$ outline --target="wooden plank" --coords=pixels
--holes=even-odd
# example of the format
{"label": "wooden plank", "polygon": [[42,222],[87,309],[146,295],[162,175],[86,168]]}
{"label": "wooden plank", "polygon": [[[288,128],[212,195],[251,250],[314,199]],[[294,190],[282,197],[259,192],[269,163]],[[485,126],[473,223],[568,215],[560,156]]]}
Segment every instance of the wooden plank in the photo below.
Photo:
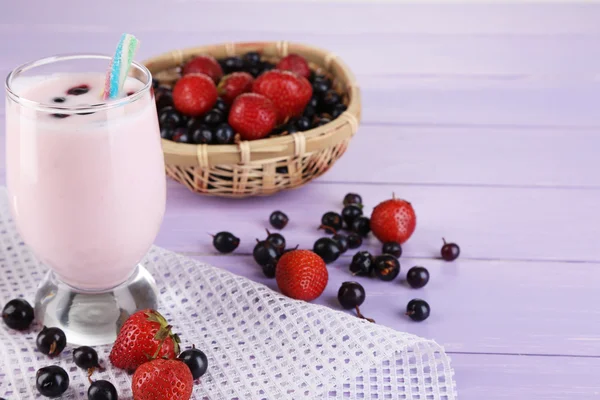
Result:
{"label": "wooden plank", "polygon": [[[181,31],[204,33],[216,30],[228,30],[251,26],[255,29],[281,32],[350,33],[355,32],[398,33],[485,34],[530,34],[599,33],[600,6],[593,4],[517,4],[414,4],[355,2],[346,3],[342,8],[338,2],[319,1],[308,4],[304,2],[269,2],[263,6],[247,1],[173,1],[168,3],[158,0],[131,0],[124,2],[115,0],[89,4],[74,0],[57,0],[50,3],[39,4],[34,14],[25,7],[5,7],[0,18],[0,23],[6,28],[43,27],[49,31],[66,30],[82,32],[114,30],[138,32],[150,30],[167,30],[177,29]],[[113,7],[121,11],[107,16],[106,11]]]}
{"label": "wooden plank", "polygon": [[[401,258],[402,271],[399,278],[392,282],[384,282],[374,278],[353,277],[348,269],[349,256],[328,266],[330,278],[325,291],[315,302],[341,311],[337,298],[337,292],[342,282],[355,280],[365,287],[367,301],[360,307],[363,314],[374,319],[378,323],[397,330],[436,340],[450,352],[477,353],[540,354],[600,357],[600,335],[597,328],[598,311],[594,300],[597,296],[596,283],[600,276],[600,264],[589,264],[460,260],[450,264],[442,260]],[[275,280],[266,278],[250,256],[195,256],[194,258],[267,285],[274,290],[278,290]],[[430,304],[432,311],[430,318],[421,323],[414,322],[403,315],[407,302],[414,298],[423,298]],[[431,281],[422,289],[412,289],[402,282],[408,270],[415,265],[423,265],[430,271]],[[198,241],[207,243],[209,239],[200,237]]]}

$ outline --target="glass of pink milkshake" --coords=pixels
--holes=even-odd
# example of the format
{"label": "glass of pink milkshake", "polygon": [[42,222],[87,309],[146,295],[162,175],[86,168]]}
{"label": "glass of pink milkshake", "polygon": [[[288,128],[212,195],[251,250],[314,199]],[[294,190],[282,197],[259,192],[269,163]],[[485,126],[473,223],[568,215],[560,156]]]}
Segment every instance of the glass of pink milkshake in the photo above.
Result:
{"label": "glass of pink milkshake", "polygon": [[36,293],[36,319],[47,326],[56,326],[64,330],[70,343],[92,345],[111,343],[125,320],[131,313],[144,308],[157,308],[157,294],[154,279],[139,263],[154,241],[163,218],[166,196],[164,165],[150,72],[142,65],[133,62],[119,99],[102,100],[104,75],[112,57],[97,55],[68,55],[43,59],[19,66],[6,79],[6,144],[7,180],[12,213],[19,232],[36,257],[51,270]]}

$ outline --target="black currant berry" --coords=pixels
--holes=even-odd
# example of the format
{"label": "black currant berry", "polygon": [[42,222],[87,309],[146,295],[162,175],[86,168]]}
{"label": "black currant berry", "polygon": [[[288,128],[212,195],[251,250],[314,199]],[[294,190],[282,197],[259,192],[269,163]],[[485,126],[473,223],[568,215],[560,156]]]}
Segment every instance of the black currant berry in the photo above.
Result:
{"label": "black currant berry", "polygon": [[253,252],[253,256],[256,262],[261,266],[272,265],[276,265],[279,258],[280,254],[279,250],[269,242],[265,240],[266,241],[258,241],[254,248]]}
{"label": "black currant berry", "polygon": [[241,57],[236,56],[232,56],[234,57],[230,57],[226,58],[220,63],[222,68],[223,69],[225,74],[228,74],[233,72],[237,72],[243,70],[245,64]]}
{"label": "black currant berry", "polygon": [[224,122],[224,115],[221,111],[217,109],[214,109],[210,111],[203,117],[203,122],[207,125],[213,127]]}
{"label": "black currant berry", "polygon": [[277,265],[274,263],[271,263],[261,266],[263,273],[267,278],[275,278],[276,274],[276,269]]}
{"label": "black currant berry", "polygon": [[375,275],[384,281],[390,281],[396,278],[400,271],[400,265],[397,259],[393,255],[385,254],[380,256],[376,257],[374,264]]}
{"label": "black currant berry", "polygon": [[230,253],[234,251],[238,247],[240,243],[240,239],[235,236],[229,232],[220,232],[213,236],[213,245],[219,252],[224,253]]}
{"label": "black currant berry", "polygon": [[13,299],[5,305],[2,311],[2,319],[7,326],[12,329],[21,331],[26,330],[30,327],[34,319],[34,309],[26,300],[20,299]]}
{"label": "black currant berry", "polygon": [[213,142],[213,132],[205,125],[196,123],[190,127],[189,132],[191,136],[193,143],[198,144],[209,144]]}
{"label": "black currant berry", "polygon": [[396,242],[385,242],[382,248],[382,253],[384,254],[388,254],[392,255],[397,258],[399,258],[402,254],[402,248],[400,244]]}
{"label": "black currant berry", "polygon": [[344,206],[353,205],[355,205],[361,208],[362,208],[362,198],[359,194],[353,193],[348,193],[344,198],[343,202]]}
{"label": "black currant berry", "polygon": [[38,335],[36,340],[36,344],[38,349],[41,353],[49,356],[54,357],[58,355],[63,351],[66,346],[67,341],[64,333],[61,329],[54,327],[49,328],[43,327],[42,331]]}
{"label": "black currant berry", "polygon": [[95,368],[101,368],[99,364],[98,354],[93,348],[86,346],[82,346],[73,350],[73,359],[75,364],[79,367],[83,369],[89,370]]}
{"label": "black currant berry", "polygon": [[325,237],[326,238],[321,238],[316,241],[313,248],[314,253],[320,256],[326,264],[332,263],[338,259],[341,254],[341,250],[340,247],[333,239]]}
{"label": "black currant berry", "polygon": [[352,232],[347,236],[348,246],[349,249],[354,249],[359,248],[362,244],[362,240],[363,240],[361,236],[354,232]]}
{"label": "black currant berry", "polygon": [[180,125],[183,119],[182,117],[173,107],[167,106],[160,111],[158,115],[160,127],[175,127]]}
{"label": "black currant berry", "polygon": [[352,225],[355,220],[363,215],[362,209],[359,207],[355,205],[348,205],[343,208],[342,213],[342,217],[344,221],[348,226],[352,226]]}
{"label": "black currant berry", "polygon": [[296,128],[300,131],[305,131],[310,129],[311,127],[311,119],[306,116],[305,116],[298,118],[295,122]]}
{"label": "black currant berry", "polygon": [[356,307],[361,305],[364,301],[366,295],[363,286],[356,282],[343,282],[338,292],[338,300],[341,306],[345,309],[352,309]]}
{"label": "black currant berry", "polygon": [[338,118],[341,114],[347,110],[347,106],[343,104],[339,103],[334,106],[331,112],[331,115],[333,119]]}
{"label": "black currant berry", "polygon": [[36,373],[36,388],[41,395],[51,398],[59,397],[67,391],[70,381],[67,372],[62,368],[58,366],[49,366],[39,369]]}
{"label": "black currant berry", "polygon": [[274,228],[279,229],[284,229],[288,222],[289,222],[289,217],[288,219],[287,215],[280,211],[274,211],[270,216],[270,220],[269,218],[270,223]]}
{"label": "black currant berry", "polygon": [[331,87],[331,81],[325,77],[323,76],[316,76],[313,83],[313,93],[318,96],[323,96]]}
{"label": "black currant berry", "polygon": [[421,288],[425,286],[428,282],[430,278],[429,273],[427,269],[421,266],[415,266],[410,269],[407,274],[407,281],[409,285],[413,288]]}
{"label": "black currant berry", "polygon": [[332,212],[331,211],[326,213],[322,216],[321,223],[321,224],[327,227],[329,227],[336,231],[341,230],[342,228],[342,218],[338,213]]}
{"label": "black currant berry", "polygon": [[323,110],[327,112],[331,112],[337,104],[339,104],[341,100],[340,96],[335,90],[331,89],[332,90],[329,90],[323,95],[321,103],[321,107]]}
{"label": "black currant berry", "polygon": [[178,359],[184,362],[189,368],[192,374],[194,380],[198,379],[205,374],[208,368],[208,363],[207,356],[201,351],[195,348],[186,350],[179,355]]}
{"label": "black currant berry", "polygon": [[191,143],[191,137],[187,128],[185,127],[177,127],[173,132],[173,136],[172,140],[179,143]]}
{"label": "black currant berry", "polygon": [[235,134],[234,130],[230,125],[226,123],[221,123],[216,129],[214,133],[214,142],[217,144],[231,144],[234,142]]}
{"label": "black currant berry", "polygon": [[357,233],[363,237],[366,237],[369,233],[371,231],[370,226],[370,219],[366,217],[362,216],[354,220],[351,226],[352,231],[356,232]]}
{"label": "black currant berry", "polygon": [[285,249],[286,245],[286,241],[283,235],[282,235],[278,233],[272,233],[267,230],[267,235],[266,241],[272,244],[280,253],[281,255]]}
{"label": "black currant berry", "polygon": [[444,238],[443,240],[444,244],[441,249],[441,257],[446,261],[452,261],[458,258],[460,253],[460,249],[458,245],[454,243],[447,243]]}
{"label": "black currant berry", "polygon": [[428,318],[430,314],[430,308],[429,304],[425,301],[420,299],[413,299],[407,304],[406,315],[410,317],[414,321],[420,322]]}
{"label": "black currant berry", "polygon": [[345,235],[341,234],[335,234],[332,238],[338,245],[340,249],[341,253],[345,253],[348,249],[348,239]]}
{"label": "black currant berry", "polygon": [[118,393],[114,385],[108,381],[104,380],[98,380],[91,384],[88,390],[88,400],[118,400]]}
{"label": "black currant berry", "polygon": [[364,276],[368,276],[372,273],[374,265],[374,259],[372,255],[367,251],[360,251],[354,255],[349,268],[353,275]]}
{"label": "black currant berry", "polygon": [[226,116],[229,110],[229,107],[225,101],[221,98],[219,97],[216,102],[214,108],[220,111]]}
{"label": "black currant berry", "polygon": [[242,58],[246,66],[254,66],[260,63],[261,59],[260,53],[256,52],[248,52]]}

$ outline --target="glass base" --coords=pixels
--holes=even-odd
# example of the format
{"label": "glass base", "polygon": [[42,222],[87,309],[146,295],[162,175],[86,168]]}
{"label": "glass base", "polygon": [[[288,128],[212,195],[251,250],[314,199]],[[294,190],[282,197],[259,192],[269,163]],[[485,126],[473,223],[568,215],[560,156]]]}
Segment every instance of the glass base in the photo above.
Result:
{"label": "glass base", "polygon": [[114,343],[121,327],[129,316],[139,310],[148,308],[157,309],[158,293],[155,281],[151,275],[142,265],[138,265],[130,278],[122,284],[114,288],[104,291],[85,291],[74,288],[61,281],[53,272],[49,272],[40,286],[36,295],[35,308],[36,319],[39,323],[49,327],[58,327],[64,331],[69,344],[79,346],[83,345],[94,346]]}

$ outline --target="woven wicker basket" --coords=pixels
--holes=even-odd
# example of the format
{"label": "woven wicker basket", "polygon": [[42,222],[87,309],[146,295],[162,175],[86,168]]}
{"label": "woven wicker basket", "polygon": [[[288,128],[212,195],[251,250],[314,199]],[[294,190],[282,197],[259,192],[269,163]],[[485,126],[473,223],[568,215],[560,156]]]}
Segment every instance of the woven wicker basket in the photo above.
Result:
{"label": "woven wicker basket", "polygon": [[300,54],[308,60],[312,68],[330,75],[333,79],[333,86],[339,92],[344,94],[348,106],[347,111],[328,124],[303,132],[228,145],[197,145],[177,143],[167,140],[162,141],[167,174],[194,192],[217,196],[238,198],[259,195],[270,195],[282,190],[301,186],[326,172],[344,153],[350,140],[357,130],[361,114],[360,92],[353,75],[344,63],[333,54],[310,46],[285,42],[263,42],[259,43],[228,43],[173,51],[143,62],[160,82],[174,82],[178,76],[177,68],[193,57],[202,54],[209,54],[217,58],[244,54],[250,51],[259,51],[264,59],[275,61],[291,53]]}

